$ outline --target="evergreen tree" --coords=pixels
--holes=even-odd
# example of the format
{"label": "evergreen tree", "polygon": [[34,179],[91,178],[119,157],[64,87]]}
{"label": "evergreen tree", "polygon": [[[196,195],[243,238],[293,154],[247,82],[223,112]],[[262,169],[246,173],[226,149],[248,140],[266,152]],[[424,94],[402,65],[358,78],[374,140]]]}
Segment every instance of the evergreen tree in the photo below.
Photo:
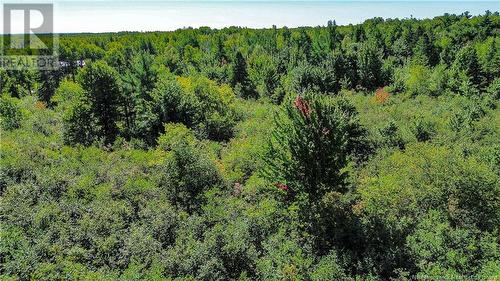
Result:
{"label": "evergreen tree", "polygon": [[247,70],[247,64],[245,59],[242,54],[238,50],[234,64],[233,73],[233,87],[238,90],[243,98],[257,98],[257,94],[250,79],[249,78]]}
{"label": "evergreen tree", "polygon": [[[118,74],[114,69],[109,66],[103,61],[97,61],[86,66],[79,74],[77,79],[84,91],[85,101],[89,106],[93,118],[98,127],[97,130],[98,137],[103,139],[108,144],[113,142],[118,134],[118,130],[117,123],[119,119],[118,107],[120,102],[120,98],[121,92]],[[82,120],[82,122],[90,122],[93,120]]]}
{"label": "evergreen tree", "polygon": [[490,40],[487,46],[487,51],[485,56],[481,65],[482,72],[485,77],[485,82],[488,86],[495,78],[500,77],[500,54],[497,49],[495,40]]}
{"label": "evergreen tree", "polygon": [[368,90],[373,90],[380,86],[382,86],[384,82],[382,78],[382,61],[378,49],[374,43],[369,42],[361,45],[357,55],[357,68],[359,79],[359,85],[364,88]]}
{"label": "evergreen tree", "polygon": [[329,40],[330,48],[331,50],[335,50],[339,44],[340,42],[340,35],[338,31],[337,30],[337,26],[335,20],[331,21],[331,19],[328,23]]}
{"label": "evergreen tree", "polygon": [[123,104],[126,126],[126,131],[125,133],[127,137],[147,138],[148,125],[144,121],[145,119],[149,119],[148,114],[151,114],[148,109],[148,103],[152,102],[151,93],[155,87],[159,75],[158,70],[154,64],[154,59],[149,53],[141,52],[133,58],[130,69],[122,76],[123,86]]}
{"label": "evergreen tree", "polygon": [[438,62],[438,54],[436,48],[433,44],[432,41],[427,33],[424,33],[419,39],[416,44],[416,46],[413,51],[414,55],[414,59],[418,64],[431,66],[435,66]]}
{"label": "evergreen tree", "polygon": [[353,25],[355,26],[351,26],[351,32],[350,36],[353,41],[356,42],[361,42],[365,40],[366,38],[365,30],[364,30],[363,26],[359,25]]}
{"label": "evergreen tree", "polygon": [[305,29],[301,29],[299,35],[299,36],[296,41],[297,47],[299,51],[299,57],[300,57],[307,61],[310,61],[312,53],[312,40],[308,33],[307,33]]}
{"label": "evergreen tree", "polygon": [[216,57],[220,65],[224,65],[228,63],[228,58],[224,48],[224,42],[221,36],[220,36],[218,37],[217,38],[217,42]]}
{"label": "evergreen tree", "polygon": [[326,88],[328,93],[338,94],[341,89],[343,80],[346,76],[345,65],[345,61],[344,57],[340,51],[335,51],[327,56],[326,60],[324,61],[323,66],[326,72],[325,78],[325,82]]}
{"label": "evergreen tree", "polygon": [[40,86],[38,92],[39,99],[47,104],[50,104],[51,99],[59,85],[61,78],[61,73],[57,70],[42,70],[39,72],[38,79]]}
{"label": "evergreen tree", "polygon": [[287,45],[290,43],[291,38],[292,34],[290,30],[290,29],[285,26],[282,30],[282,34],[284,43]]}
{"label": "evergreen tree", "polygon": [[461,71],[467,76],[474,87],[479,88],[482,83],[482,72],[477,55],[475,48],[472,46],[466,46],[459,51],[456,57],[452,67],[455,73],[456,73],[455,77],[459,77]]}
{"label": "evergreen tree", "polygon": [[333,191],[341,192],[345,191],[344,179],[346,175],[343,169],[352,155],[361,155],[361,149],[364,145],[364,131],[358,122],[356,110],[350,105],[341,100],[334,101],[330,98],[314,94],[305,94],[304,97],[297,96],[293,102],[290,100],[286,101],[281,112],[275,117],[275,126],[264,161],[266,165],[262,173],[267,179],[287,186],[287,190],[294,197],[307,197],[313,202],[317,202],[326,192]]}
{"label": "evergreen tree", "polygon": [[78,99],[69,105],[68,109],[63,118],[64,122],[64,129],[63,136],[66,143],[72,145],[79,144],[87,146],[92,145],[94,142],[99,141],[99,137],[101,133],[94,117],[90,104],[84,99]]}

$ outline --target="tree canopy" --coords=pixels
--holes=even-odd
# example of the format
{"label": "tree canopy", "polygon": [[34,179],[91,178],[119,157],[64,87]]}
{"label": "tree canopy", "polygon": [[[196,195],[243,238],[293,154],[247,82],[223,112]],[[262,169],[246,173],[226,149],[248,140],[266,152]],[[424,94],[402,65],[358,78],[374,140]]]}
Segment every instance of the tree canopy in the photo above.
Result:
{"label": "tree canopy", "polygon": [[357,25],[339,26],[332,20],[325,26],[293,28],[186,28],[171,32],[83,34],[61,34],[59,59],[68,63],[55,71],[0,69],[0,280],[466,280],[497,280],[500,275],[499,227],[500,223],[500,17],[498,12],[477,16],[447,14],[431,19],[371,19]]}

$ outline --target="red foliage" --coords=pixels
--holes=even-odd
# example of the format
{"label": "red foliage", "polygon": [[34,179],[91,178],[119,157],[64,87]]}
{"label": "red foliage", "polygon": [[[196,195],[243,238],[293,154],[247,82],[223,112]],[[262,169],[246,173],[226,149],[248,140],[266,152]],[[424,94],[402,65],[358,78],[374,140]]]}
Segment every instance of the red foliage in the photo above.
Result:
{"label": "red foliage", "polygon": [[35,108],[38,109],[44,109],[46,108],[46,104],[44,102],[38,101],[35,103]]}
{"label": "red foliage", "polygon": [[288,191],[289,189],[290,188],[286,185],[282,183],[275,183],[275,186],[279,189],[284,191]]}
{"label": "red foliage", "polygon": [[294,106],[299,110],[304,117],[309,117],[311,112],[311,109],[307,101],[304,100],[299,96],[298,95],[294,102]]}
{"label": "red foliage", "polygon": [[381,104],[385,103],[390,97],[390,93],[385,90],[384,88],[378,88],[376,91],[374,96],[376,103]]}

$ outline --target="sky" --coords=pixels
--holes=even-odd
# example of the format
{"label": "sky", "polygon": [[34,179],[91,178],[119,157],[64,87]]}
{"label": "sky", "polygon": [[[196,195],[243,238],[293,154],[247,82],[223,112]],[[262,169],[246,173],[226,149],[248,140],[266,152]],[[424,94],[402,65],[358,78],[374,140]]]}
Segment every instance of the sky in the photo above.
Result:
{"label": "sky", "polygon": [[[214,28],[221,28],[229,26],[241,26],[255,28],[263,28],[275,25],[279,27],[285,26],[292,27],[325,25],[328,20],[334,20],[341,25],[361,22],[372,17],[395,18],[428,18],[448,13],[454,13],[458,14],[467,11],[474,15],[483,13],[487,10],[494,12],[500,10],[500,1],[430,1],[426,0],[414,1],[407,0],[399,1],[334,1],[330,0],[310,1],[285,0],[271,1],[256,0],[248,1],[227,0],[223,1],[207,0],[184,0],[164,1],[160,0],[146,1],[118,0],[55,0],[54,5],[54,32],[63,33],[93,32],[142,31],[165,31],[174,30],[178,28],[208,26]],[[31,26],[36,27],[42,23],[44,18],[39,14],[33,13],[31,19]],[[12,17],[18,30],[22,30],[23,18],[22,13]],[[45,0],[0,0],[4,2],[28,3],[49,2]]]}

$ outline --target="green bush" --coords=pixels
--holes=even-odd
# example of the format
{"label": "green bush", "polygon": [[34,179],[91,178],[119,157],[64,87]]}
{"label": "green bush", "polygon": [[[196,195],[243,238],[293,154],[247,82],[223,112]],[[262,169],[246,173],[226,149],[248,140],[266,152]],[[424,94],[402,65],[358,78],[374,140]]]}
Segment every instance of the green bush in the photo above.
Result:
{"label": "green bush", "polygon": [[427,143],[407,145],[405,152],[396,151],[382,161],[375,164],[373,172],[378,175],[374,178],[370,178],[360,189],[364,208],[368,213],[375,214],[384,220],[396,223],[401,227],[413,225],[423,215],[431,209],[442,210],[455,225],[467,226],[472,224],[482,230],[493,230],[498,219],[497,176],[489,166],[473,158],[465,158],[458,152],[446,147],[436,147]]}
{"label": "green bush", "polygon": [[167,197],[173,205],[192,213],[201,207],[203,201],[201,195],[208,189],[222,185],[223,181],[218,169],[203,149],[200,143],[195,142],[192,135],[184,134],[184,138],[176,140],[172,138],[172,129],[177,129],[177,132],[183,130],[182,127],[166,126],[167,131],[166,135],[160,137],[160,145],[171,150],[165,160],[164,166],[162,168],[162,175],[159,183],[160,187],[165,190]]}
{"label": "green bush", "polygon": [[172,122],[183,123],[190,128],[194,129],[200,137],[206,137],[215,140],[225,140],[232,136],[236,118],[236,113],[232,105],[234,101],[235,97],[231,89],[226,85],[219,86],[209,79],[201,77],[180,77],[175,80],[169,79],[160,82],[159,86],[153,92],[152,112],[156,114],[154,122],[154,126],[158,126],[163,123]]}
{"label": "green bush", "polygon": [[339,265],[339,261],[335,252],[333,252],[322,258],[315,267],[311,274],[311,280],[315,281],[328,280],[350,280],[346,274],[344,273],[344,269]]}
{"label": "green bush", "polygon": [[59,107],[61,111],[65,111],[67,109],[72,105],[82,99],[84,94],[83,90],[80,85],[76,83],[69,80],[66,80],[61,82],[54,95],[51,100],[51,101]]}
{"label": "green bush", "polygon": [[20,127],[22,118],[22,114],[21,110],[17,104],[17,100],[8,96],[4,94],[0,98],[0,118],[1,128],[4,130],[10,130],[15,129]]}
{"label": "green bush", "polygon": [[[408,246],[411,251],[416,264],[421,271],[418,275],[434,278],[441,278],[461,276],[472,274],[480,275],[483,268],[489,266],[491,262],[498,261],[499,257],[497,249],[498,246],[493,235],[486,233],[482,233],[473,227],[464,228],[451,226],[444,215],[436,211],[431,211],[416,227],[414,233],[407,238],[408,242]],[[480,276],[482,278],[488,278],[492,276]]]}

